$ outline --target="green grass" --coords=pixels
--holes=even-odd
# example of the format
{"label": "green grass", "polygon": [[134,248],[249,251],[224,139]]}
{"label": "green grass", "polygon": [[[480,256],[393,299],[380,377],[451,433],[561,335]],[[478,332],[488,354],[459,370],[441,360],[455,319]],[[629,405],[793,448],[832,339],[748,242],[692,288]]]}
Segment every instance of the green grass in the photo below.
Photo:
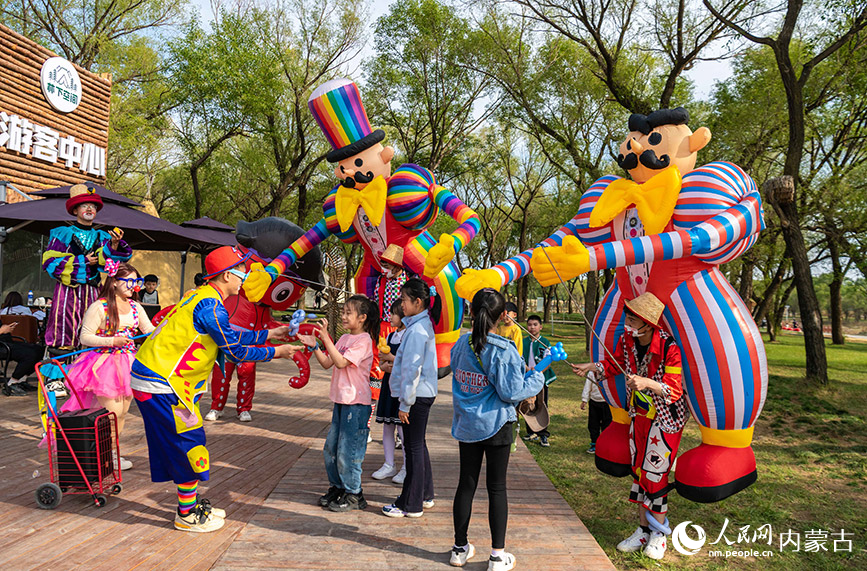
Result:
{"label": "green grass", "polygon": [[[535,459],[619,569],[659,568],[664,569],[867,569],[867,395],[867,344],[851,343],[841,347],[828,345],[830,385],[826,387],[809,386],[803,379],[804,352],[801,337],[783,335],[773,344],[766,342],[770,373],[767,402],[756,426],[754,446],[758,464],[758,481],[752,487],[716,504],[696,504],[673,493],[669,496],[672,526],[688,519],[704,528],[709,542],[715,541],[728,518],[727,538],[737,541],[739,527],[750,525],[750,532],[765,524],[772,525],[773,545],[763,547],[774,552],[772,558],[710,558],[709,549],[725,549],[724,540],[714,547],[706,544],[696,556],[681,555],[670,546],[665,558],[660,564],[639,554],[620,554],[614,547],[636,527],[636,507],[627,501],[630,478],[615,479],[596,470],[592,456],[585,453],[589,440],[586,411],[580,410],[583,381],[571,373],[565,364],[556,364],[559,379],[551,387],[549,408],[551,415],[551,448],[529,445]],[[552,341],[563,340],[572,362],[589,361],[579,327],[556,325],[556,332],[564,338],[552,337],[549,324],[543,333]],[[804,552],[806,533],[812,529],[828,531],[827,552],[811,553]],[[790,530],[801,534],[801,552],[779,549],[779,534]],[[833,535],[843,529],[852,534],[852,552],[834,552]],[[697,424],[689,420],[681,445],[681,453],[700,443]],[[762,549],[762,545],[742,542],[731,545],[730,550]]]}

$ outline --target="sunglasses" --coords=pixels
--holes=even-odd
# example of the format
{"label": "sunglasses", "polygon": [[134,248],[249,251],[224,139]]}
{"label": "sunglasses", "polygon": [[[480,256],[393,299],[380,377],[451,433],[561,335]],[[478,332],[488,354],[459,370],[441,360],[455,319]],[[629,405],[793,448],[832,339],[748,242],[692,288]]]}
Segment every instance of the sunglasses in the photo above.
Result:
{"label": "sunglasses", "polygon": [[242,283],[247,279],[248,274],[235,269],[231,269],[227,271],[233,275],[241,279]]}
{"label": "sunglasses", "polygon": [[128,289],[142,288],[144,284],[144,280],[141,278],[115,278],[119,282],[124,282]]}

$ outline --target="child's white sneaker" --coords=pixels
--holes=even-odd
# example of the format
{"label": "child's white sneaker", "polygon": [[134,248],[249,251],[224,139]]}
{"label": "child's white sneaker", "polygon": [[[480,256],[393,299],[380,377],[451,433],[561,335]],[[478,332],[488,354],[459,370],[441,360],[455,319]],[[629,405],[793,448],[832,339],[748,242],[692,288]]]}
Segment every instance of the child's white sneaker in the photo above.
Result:
{"label": "child's white sneaker", "polygon": [[215,421],[223,415],[223,411],[218,410],[214,409],[210,409],[208,413],[205,415],[204,420],[207,421]]}
{"label": "child's white sneaker", "polygon": [[248,411],[242,411],[239,415],[238,417],[240,422],[251,422],[252,420],[251,413]]}
{"label": "child's white sneaker", "polygon": [[649,534],[643,531],[641,527],[639,526],[632,535],[619,543],[616,547],[617,550],[622,552],[629,553],[638,551],[644,548],[649,539]]}
{"label": "child's white sneaker", "polygon": [[397,474],[392,477],[392,483],[403,485],[406,475],[406,469],[405,465],[397,472]]}
{"label": "child's white sneaker", "polygon": [[430,499],[428,500],[424,500],[423,503],[423,508],[426,509],[430,509],[434,507],[435,505],[435,501],[434,499]]}
{"label": "child's white sneaker", "polygon": [[497,557],[491,555],[488,562],[488,571],[508,571],[514,568],[516,561],[515,557],[510,553],[504,552]]}
{"label": "child's white sneaker", "polygon": [[661,560],[664,556],[667,546],[667,539],[665,534],[657,531],[652,531],[649,539],[643,553],[652,559],[657,560]]}
{"label": "child's white sneaker", "polygon": [[462,567],[466,564],[467,560],[473,557],[475,551],[474,546],[469,542],[466,547],[461,547],[453,546],[449,562],[451,566]]}
{"label": "child's white sneaker", "polygon": [[398,473],[398,469],[391,464],[384,463],[381,468],[380,468],[371,475],[372,478],[376,480],[382,480],[393,477]]}

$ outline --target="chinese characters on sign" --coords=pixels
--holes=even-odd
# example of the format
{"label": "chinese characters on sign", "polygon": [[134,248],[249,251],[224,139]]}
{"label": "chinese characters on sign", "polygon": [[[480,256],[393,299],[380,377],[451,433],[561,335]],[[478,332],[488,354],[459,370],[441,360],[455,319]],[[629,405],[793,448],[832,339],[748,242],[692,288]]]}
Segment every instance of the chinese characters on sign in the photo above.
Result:
{"label": "chinese characters on sign", "polygon": [[69,113],[75,110],[81,101],[82,91],[81,80],[73,65],[68,61],[60,57],[51,57],[44,62],[40,73],[40,81],[43,93],[49,104],[55,109],[63,113]]}
{"label": "chinese characters on sign", "polygon": [[63,136],[57,131],[45,126],[35,124],[14,114],[10,115],[3,111],[0,115],[0,146],[9,151],[14,152],[50,163],[56,163],[58,159],[65,163],[66,168],[78,168],[81,172],[101,177],[105,177],[105,158],[106,150],[91,143],[76,141],[72,135]]}

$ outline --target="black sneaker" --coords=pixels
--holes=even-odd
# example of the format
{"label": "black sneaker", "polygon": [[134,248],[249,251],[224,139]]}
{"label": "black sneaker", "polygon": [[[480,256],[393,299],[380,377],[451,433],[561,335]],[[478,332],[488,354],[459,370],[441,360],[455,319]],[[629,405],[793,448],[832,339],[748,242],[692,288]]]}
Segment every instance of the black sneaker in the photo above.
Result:
{"label": "black sneaker", "polygon": [[359,494],[344,493],[337,499],[330,502],[327,506],[330,511],[339,512],[344,512],[354,510],[362,510],[366,508],[368,504],[364,498],[362,492],[357,493]]}
{"label": "black sneaker", "polygon": [[27,392],[18,385],[20,384],[8,384],[6,388],[5,392],[7,396],[26,396]]}
{"label": "black sneaker", "polygon": [[328,490],[325,494],[320,497],[318,501],[319,505],[326,508],[329,504],[331,502],[338,499],[344,493],[344,489],[333,486],[328,489]]}
{"label": "black sneaker", "polygon": [[543,447],[549,447],[548,437],[546,436],[541,436],[540,439],[540,445]]}

